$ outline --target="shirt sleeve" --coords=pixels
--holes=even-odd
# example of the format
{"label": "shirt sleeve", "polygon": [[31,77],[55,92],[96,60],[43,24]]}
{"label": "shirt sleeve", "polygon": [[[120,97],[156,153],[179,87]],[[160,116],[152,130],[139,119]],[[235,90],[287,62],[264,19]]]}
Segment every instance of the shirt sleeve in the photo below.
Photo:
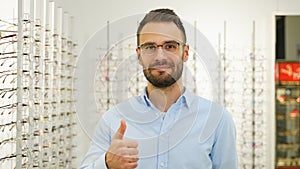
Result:
{"label": "shirt sleeve", "polygon": [[102,117],[99,121],[96,128],[95,133],[92,140],[90,148],[84,158],[79,169],[107,169],[106,163],[105,160],[105,155],[111,142],[110,135],[110,129],[109,125],[105,122],[104,118]]}
{"label": "shirt sleeve", "polygon": [[224,109],[221,120],[217,128],[215,136],[214,143],[211,154],[212,162],[212,168],[215,169],[236,169],[238,168],[237,163],[236,142],[236,131],[234,123],[232,118],[229,112]]}

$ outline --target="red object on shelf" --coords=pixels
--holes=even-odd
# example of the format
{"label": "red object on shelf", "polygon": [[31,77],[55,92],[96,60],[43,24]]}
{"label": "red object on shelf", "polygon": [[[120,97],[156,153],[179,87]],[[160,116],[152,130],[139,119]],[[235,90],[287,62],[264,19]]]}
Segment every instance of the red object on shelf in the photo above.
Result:
{"label": "red object on shelf", "polygon": [[299,97],[295,100],[298,102],[300,102],[300,96],[297,96]]}
{"label": "red object on shelf", "polygon": [[295,166],[293,167],[276,167],[276,169],[300,169],[300,166]]}
{"label": "red object on shelf", "polygon": [[291,117],[295,117],[298,116],[299,112],[297,109],[295,109],[291,111],[290,115]]}
{"label": "red object on shelf", "polygon": [[300,62],[277,62],[275,66],[275,81],[278,82],[300,82]]}
{"label": "red object on shelf", "polygon": [[284,102],[286,100],[286,96],[285,95],[281,95],[279,98],[280,103],[281,102]]}

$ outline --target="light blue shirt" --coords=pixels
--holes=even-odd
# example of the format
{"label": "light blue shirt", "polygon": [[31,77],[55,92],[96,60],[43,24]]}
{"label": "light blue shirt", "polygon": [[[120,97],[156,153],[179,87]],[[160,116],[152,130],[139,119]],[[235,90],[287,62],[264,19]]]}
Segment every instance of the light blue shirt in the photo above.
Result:
{"label": "light blue shirt", "polygon": [[111,143],[112,139],[120,125],[120,120],[125,119],[127,126],[124,139],[133,139],[137,141],[139,153],[138,169],[237,169],[237,163],[235,126],[231,116],[222,106],[198,96],[196,96],[186,89],[185,91],[173,105],[169,108],[167,112],[160,112],[151,102],[147,97],[145,91],[141,96],[137,96],[115,106],[105,113],[100,120],[96,129],[92,144],[80,167],[82,169],[106,169],[105,158],[105,154]]}

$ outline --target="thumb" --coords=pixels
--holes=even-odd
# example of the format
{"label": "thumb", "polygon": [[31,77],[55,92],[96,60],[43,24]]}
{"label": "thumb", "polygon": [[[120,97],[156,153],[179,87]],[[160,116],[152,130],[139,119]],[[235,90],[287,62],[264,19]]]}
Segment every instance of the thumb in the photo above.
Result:
{"label": "thumb", "polygon": [[114,139],[123,139],[124,134],[126,130],[126,121],[125,120],[121,120],[120,122],[120,126],[113,138]]}

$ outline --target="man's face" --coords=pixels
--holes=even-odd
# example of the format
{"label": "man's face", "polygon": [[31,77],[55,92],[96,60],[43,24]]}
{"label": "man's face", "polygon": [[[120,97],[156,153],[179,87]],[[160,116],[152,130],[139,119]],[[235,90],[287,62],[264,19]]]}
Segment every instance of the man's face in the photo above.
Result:
{"label": "man's face", "polygon": [[145,25],[141,31],[139,38],[140,38],[140,46],[136,50],[138,55],[139,63],[143,66],[143,70],[144,74],[147,79],[153,86],[161,88],[170,86],[180,79],[182,74],[183,68],[183,62],[186,62],[188,58],[188,51],[189,47],[183,44],[183,37],[181,32],[174,23],[168,22],[152,22]]}

